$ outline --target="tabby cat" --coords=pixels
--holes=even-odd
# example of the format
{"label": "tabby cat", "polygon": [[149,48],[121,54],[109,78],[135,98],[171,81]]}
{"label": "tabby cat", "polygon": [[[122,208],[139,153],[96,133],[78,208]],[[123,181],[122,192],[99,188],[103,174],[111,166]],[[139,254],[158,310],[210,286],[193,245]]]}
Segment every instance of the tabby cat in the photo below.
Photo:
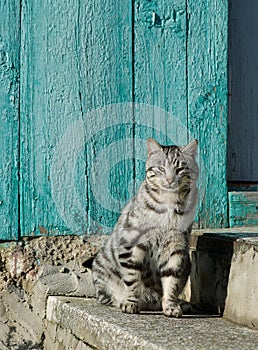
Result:
{"label": "tabby cat", "polygon": [[188,242],[192,224],[194,218],[197,199],[197,189],[196,184],[198,176],[198,167],[195,159],[198,142],[194,140],[185,146],[163,146],[152,139],[148,139],[148,157],[146,163],[146,177],[141,185],[137,195],[126,205],[111,235],[97,255],[93,263],[93,279],[96,289],[96,295],[99,302],[104,304],[116,306],[126,313],[137,313],[143,310],[162,310],[166,316],[177,317],[182,316],[182,309],[178,297],[185,285],[191,269]]}

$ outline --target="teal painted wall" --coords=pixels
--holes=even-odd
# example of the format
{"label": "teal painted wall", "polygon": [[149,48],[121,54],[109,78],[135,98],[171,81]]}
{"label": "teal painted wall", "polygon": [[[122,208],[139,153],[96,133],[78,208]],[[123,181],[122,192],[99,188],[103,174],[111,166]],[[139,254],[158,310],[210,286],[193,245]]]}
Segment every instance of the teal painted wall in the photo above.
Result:
{"label": "teal painted wall", "polygon": [[[2,115],[6,109],[8,122],[0,126],[1,141],[5,151],[0,155],[1,165],[1,197],[9,203],[5,210],[0,205],[0,216],[6,224],[1,230],[2,240],[17,237],[19,226],[21,236],[55,234],[78,234],[110,231],[126,201],[135,193],[144,176],[144,163],[146,156],[145,139],[151,136],[164,143],[184,144],[192,137],[199,139],[201,175],[200,182],[200,210],[197,219],[200,227],[222,227],[227,225],[226,151],[227,143],[227,1],[217,0],[208,5],[204,0],[153,1],[116,2],[110,1],[46,0],[3,2],[2,8],[7,12],[13,10],[16,14],[8,24],[11,29],[6,35],[5,26],[8,19],[1,19],[1,39],[6,41],[11,57],[9,64],[16,65],[15,76],[5,72],[4,65],[0,66],[0,78],[16,87],[17,98],[13,103],[12,92],[0,85],[0,108]],[[2,165],[9,163],[9,158],[13,166],[9,168]]]}

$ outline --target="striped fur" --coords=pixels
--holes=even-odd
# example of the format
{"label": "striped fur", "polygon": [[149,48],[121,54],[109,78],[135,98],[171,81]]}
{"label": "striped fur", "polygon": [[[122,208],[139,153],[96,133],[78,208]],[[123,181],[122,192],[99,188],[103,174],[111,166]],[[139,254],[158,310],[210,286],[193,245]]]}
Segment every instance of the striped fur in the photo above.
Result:
{"label": "striped fur", "polygon": [[178,317],[182,315],[182,311],[178,298],[184,287],[190,272],[190,263],[188,241],[192,223],[195,215],[195,209],[197,198],[196,182],[198,177],[198,168],[195,158],[197,143],[196,139],[184,147],[172,146],[162,146],[152,139],[148,139],[148,158],[146,164],[146,179],[142,184],[135,198],[130,201],[124,209],[111,235],[96,257],[93,263],[93,279],[96,289],[96,295],[99,302],[121,308],[124,313],[136,313],[142,310],[162,310],[166,316]]}

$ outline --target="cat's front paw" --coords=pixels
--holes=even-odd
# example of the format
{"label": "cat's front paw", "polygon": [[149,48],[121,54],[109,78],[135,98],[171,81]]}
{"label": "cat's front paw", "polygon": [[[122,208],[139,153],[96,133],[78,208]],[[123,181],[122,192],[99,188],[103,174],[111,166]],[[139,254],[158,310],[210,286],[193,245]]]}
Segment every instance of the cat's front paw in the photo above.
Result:
{"label": "cat's front paw", "polygon": [[126,301],[122,306],[122,311],[125,313],[135,314],[140,312],[139,307],[137,302]]}
{"label": "cat's front paw", "polygon": [[173,302],[168,302],[170,303],[164,303],[163,306],[162,305],[164,315],[168,317],[175,317],[177,318],[182,316],[182,310],[181,306],[177,303]]}

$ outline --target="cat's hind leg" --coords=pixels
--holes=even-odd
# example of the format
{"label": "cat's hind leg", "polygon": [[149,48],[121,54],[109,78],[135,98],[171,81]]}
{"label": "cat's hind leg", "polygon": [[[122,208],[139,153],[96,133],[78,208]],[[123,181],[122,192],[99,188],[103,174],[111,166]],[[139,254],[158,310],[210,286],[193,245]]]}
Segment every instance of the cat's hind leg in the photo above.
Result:
{"label": "cat's hind leg", "polygon": [[119,308],[124,300],[125,289],[123,283],[121,272],[119,271],[119,267],[114,264],[113,260],[110,259],[107,254],[107,250],[101,250],[99,254],[96,257],[93,262],[92,271],[93,282],[95,286],[96,298],[100,303],[108,305],[112,305]]}

